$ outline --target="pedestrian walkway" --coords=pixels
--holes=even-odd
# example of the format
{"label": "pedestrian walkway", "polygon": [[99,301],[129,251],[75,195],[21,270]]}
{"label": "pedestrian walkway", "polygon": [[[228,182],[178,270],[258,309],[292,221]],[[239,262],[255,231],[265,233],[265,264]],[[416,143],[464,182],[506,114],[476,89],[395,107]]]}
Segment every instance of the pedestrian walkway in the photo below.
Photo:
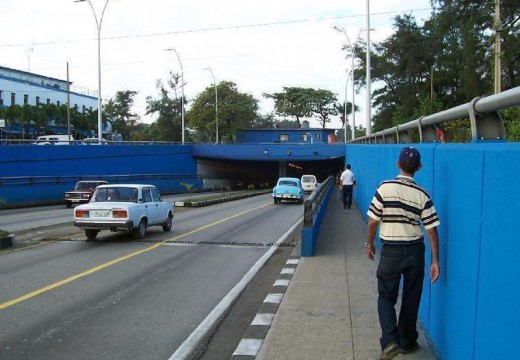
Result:
{"label": "pedestrian walkway", "polygon": [[[257,355],[257,360],[315,360],[376,359],[381,352],[379,343],[380,333],[377,311],[376,263],[366,258],[365,246],[367,225],[355,203],[350,210],[344,209],[338,195],[334,192],[330,199],[319,237],[315,257],[301,257],[274,318]],[[408,355],[398,355],[395,359],[409,359],[428,360],[437,358],[421,330],[419,341],[421,348],[418,352]]]}

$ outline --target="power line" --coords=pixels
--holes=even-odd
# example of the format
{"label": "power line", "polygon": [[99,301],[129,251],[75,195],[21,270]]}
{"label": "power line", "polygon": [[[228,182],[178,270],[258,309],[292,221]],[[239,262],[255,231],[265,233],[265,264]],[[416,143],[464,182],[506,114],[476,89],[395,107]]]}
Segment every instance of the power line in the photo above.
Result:
{"label": "power line", "polygon": [[[336,20],[354,18],[359,17],[364,18],[367,14],[362,14],[360,15],[349,15],[325,17],[321,18],[289,20],[265,23],[248,24],[206,28],[172,31],[155,33],[143,34],[126,35],[103,37],[102,40],[117,40],[135,38],[133,39],[152,37],[183,34],[229,30],[234,30],[252,28],[286,25],[313,22]],[[53,45],[91,41],[94,39],[80,39],[78,40],[73,40],[51,41],[32,43],[31,46],[36,46]],[[371,16],[376,16],[392,14],[428,11],[434,10],[432,8],[423,8],[419,9],[413,9],[398,11],[391,11],[375,13],[371,13]],[[0,48],[5,47],[15,47],[26,46],[26,44],[2,44]]]}

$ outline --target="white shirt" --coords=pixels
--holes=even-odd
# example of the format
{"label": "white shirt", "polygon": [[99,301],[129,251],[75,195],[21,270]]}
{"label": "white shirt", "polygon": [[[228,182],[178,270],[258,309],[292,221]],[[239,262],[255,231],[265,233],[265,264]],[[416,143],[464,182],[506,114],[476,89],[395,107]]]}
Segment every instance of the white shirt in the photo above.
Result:
{"label": "white shirt", "polygon": [[341,174],[340,179],[342,186],[345,185],[353,185],[355,181],[355,176],[353,172],[351,170],[347,169]]}

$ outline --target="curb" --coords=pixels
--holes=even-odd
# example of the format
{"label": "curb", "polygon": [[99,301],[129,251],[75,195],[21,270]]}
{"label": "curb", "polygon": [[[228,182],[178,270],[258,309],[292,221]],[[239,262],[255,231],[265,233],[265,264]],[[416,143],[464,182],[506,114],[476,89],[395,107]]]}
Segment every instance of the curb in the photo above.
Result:
{"label": "curb", "polygon": [[6,236],[0,238],[0,249],[5,249],[13,246],[13,244],[15,240],[15,236],[14,234],[10,234]]}
{"label": "curb", "polygon": [[185,201],[178,201],[173,204],[177,207],[200,207],[207,206],[219,203],[231,201],[266,194],[271,193],[271,190],[267,192],[259,192],[248,194],[235,195],[224,197],[209,200],[199,201],[193,201],[189,202]]}
{"label": "curb", "polygon": [[297,247],[290,256],[273,285],[271,290],[267,295],[254,318],[245,333],[242,339],[235,350],[230,360],[255,360],[271,327],[272,323],[281,303],[292,278],[300,261],[299,248]]}

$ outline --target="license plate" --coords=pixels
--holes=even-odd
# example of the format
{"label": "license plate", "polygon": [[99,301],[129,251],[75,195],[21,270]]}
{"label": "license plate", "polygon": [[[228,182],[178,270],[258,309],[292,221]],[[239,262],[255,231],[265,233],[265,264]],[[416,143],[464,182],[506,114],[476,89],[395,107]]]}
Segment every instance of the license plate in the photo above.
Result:
{"label": "license plate", "polygon": [[90,213],[91,217],[95,217],[102,218],[111,217],[111,210],[91,210]]}

